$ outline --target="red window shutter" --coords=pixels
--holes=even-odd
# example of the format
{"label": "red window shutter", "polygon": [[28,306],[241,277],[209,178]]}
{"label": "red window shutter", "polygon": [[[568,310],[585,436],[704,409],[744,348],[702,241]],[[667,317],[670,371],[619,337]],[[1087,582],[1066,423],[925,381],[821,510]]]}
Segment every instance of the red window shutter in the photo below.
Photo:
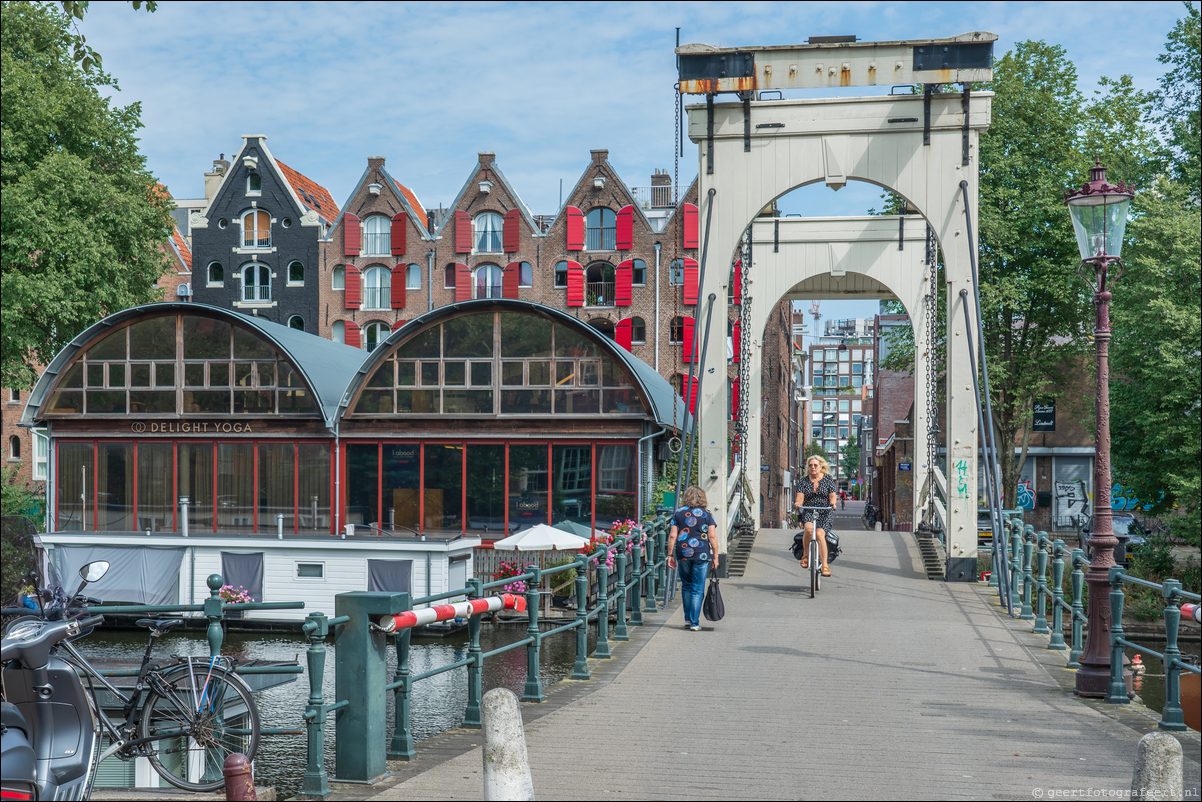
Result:
{"label": "red window shutter", "polygon": [[697,377],[691,379],[686,375],[681,375],[682,389],[682,397],[686,402],[690,413],[694,415],[698,381]]}
{"label": "red window shutter", "polygon": [[697,305],[699,297],[699,267],[697,261],[686,257],[683,261],[683,303],[687,305]]}
{"label": "red window shutter", "polygon": [[406,303],[406,264],[399,264],[393,268],[391,275],[391,308],[396,309],[401,309],[405,307]]}
{"label": "red window shutter", "polygon": [[740,349],[741,337],[741,324],[737,321],[733,323],[732,334],[732,346],[733,354],[732,361],[736,363],[741,362],[741,353]]}
{"label": "red window shutter", "polygon": [[693,362],[694,335],[695,322],[694,318],[686,316],[682,318],[683,324],[682,360],[685,362]]}
{"label": "red window shutter", "polygon": [[392,255],[402,255],[406,253],[407,243],[407,213],[402,211],[392,218],[390,235]]}
{"label": "red window shutter", "polygon": [[634,206],[628,205],[619,210],[616,217],[616,248],[619,250],[628,250],[633,248],[633,232]]}
{"label": "red window shutter", "polygon": [[682,247],[687,248],[694,249],[699,247],[699,211],[697,206],[692,204],[686,203],[682,208],[683,213],[682,230]]}
{"label": "red window shutter", "polygon": [[355,323],[349,320],[344,322],[344,344],[357,348],[361,348],[361,328]]}
{"label": "red window shutter", "polygon": [[454,216],[455,220],[455,253],[470,253],[472,250],[472,226],[470,216],[464,211],[456,211]]}
{"label": "red window shutter", "polygon": [[568,205],[565,209],[566,227],[566,251],[580,251],[584,249],[584,217],[581,209]]}
{"label": "red window shutter", "polygon": [[737,260],[734,265],[733,274],[731,281],[732,287],[732,294],[734,303],[741,303],[741,293],[742,265],[741,260]]}
{"label": "red window shutter", "polygon": [[616,271],[615,296],[615,301],[618,306],[631,306],[632,299],[633,260],[626,260],[619,264]]}
{"label": "red window shutter", "polygon": [[628,351],[632,351],[632,318],[627,318],[618,322],[615,327],[615,341]]}
{"label": "red window shutter", "polygon": [[503,228],[503,250],[507,253],[512,253],[517,252],[520,248],[520,214],[519,210],[515,208],[506,213],[504,217]]}
{"label": "red window shutter", "polygon": [[736,419],[738,414],[739,404],[740,383],[737,377],[732,380],[732,384],[730,419],[732,420]]}
{"label": "red window shutter", "polygon": [[391,331],[396,331],[404,326],[408,322],[405,320],[398,320],[391,326]]}
{"label": "red window shutter", "polygon": [[359,219],[355,214],[347,212],[344,216],[343,222],[344,246],[344,255],[349,256],[356,256],[360,255],[361,242],[361,232]]}
{"label": "red window shutter", "polygon": [[344,307],[347,309],[359,309],[361,305],[361,271],[355,266],[348,264],[345,269]]}
{"label": "red window shutter", "polygon": [[471,273],[467,265],[462,263],[455,263],[455,302],[459,302],[471,300],[472,296],[472,282]]}
{"label": "red window shutter", "polygon": [[566,305],[570,307],[583,307],[585,299],[585,291],[584,270],[578,262],[569,261],[567,272],[567,292]]}
{"label": "red window shutter", "polygon": [[504,298],[519,299],[520,262],[516,261],[510,263],[505,267],[503,275],[503,284],[502,289]]}

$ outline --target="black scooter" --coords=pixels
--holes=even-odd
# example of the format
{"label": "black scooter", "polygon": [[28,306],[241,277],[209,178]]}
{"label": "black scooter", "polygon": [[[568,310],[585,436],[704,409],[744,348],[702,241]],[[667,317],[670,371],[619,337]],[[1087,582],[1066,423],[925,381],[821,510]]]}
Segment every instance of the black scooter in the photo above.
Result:
{"label": "black scooter", "polygon": [[[54,647],[64,640],[84,636],[104,620],[102,615],[71,619],[68,599],[59,588],[42,605],[42,616],[22,616],[11,623],[0,640],[0,663],[4,664],[3,678],[4,698],[0,705],[0,794],[3,799],[50,800],[85,800],[90,797],[99,755],[100,728],[81,679],[70,664],[53,654]],[[96,561],[80,569],[81,585],[69,599],[77,599],[85,586],[102,578],[109,568],[108,561]]]}

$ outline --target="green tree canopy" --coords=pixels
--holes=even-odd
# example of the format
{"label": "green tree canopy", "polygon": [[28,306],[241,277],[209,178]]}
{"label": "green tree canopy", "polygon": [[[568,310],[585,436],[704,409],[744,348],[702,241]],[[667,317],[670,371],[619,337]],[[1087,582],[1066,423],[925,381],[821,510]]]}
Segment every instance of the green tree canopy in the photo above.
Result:
{"label": "green tree canopy", "polygon": [[117,84],[94,63],[87,72],[74,60],[75,44],[68,17],[49,4],[4,1],[0,23],[0,54],[3,83],[0,182],[0,285],[2,325],[2,379],[4,386],[29,387],[36,377],[36,365],[47,363],[77,332],[106,314],[157,298],[156,282],[169,264],[160,247],[172,232],[172,201],[147,170],[135,134],[140,126],[140,103],[114,108],[100,89]]}

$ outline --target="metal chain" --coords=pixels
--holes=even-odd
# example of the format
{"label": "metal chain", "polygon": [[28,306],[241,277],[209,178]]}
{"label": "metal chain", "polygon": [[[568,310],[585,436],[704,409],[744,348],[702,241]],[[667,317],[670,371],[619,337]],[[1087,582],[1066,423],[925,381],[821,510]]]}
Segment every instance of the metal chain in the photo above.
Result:
{"label": "metal chain", "polygon": [[740,333],[739,342],[734,344],[740,357],[739,366],[737,371],[739,382],[739,398],[735,424],[736,438],[740,444],[741,456],[741,470],[739,479],[740,509],[749,509],[746,497],[747,475],[747,443],[749,435],[749,394],[751,351],[750,347],[751,337],[751,299],[748,282],[752,255],[751,236],[751,226],[744,235],[740,251],[740,280],[739,313]]}
{"label": "metal chain", "polygon": [[[679,198],[679,162],[683,146],[680,142],[681,136],[681,105],[679,101],[679,84],[674,84],[675,125],[673,142],[674,162],[673,187],[673,197],[674,217],[681,213]],[[680,368],[681,348],[672,346],[671,335],[672,326],[679,317],[679,298],[671,282],[672,265],[677,257],[680,235],[673,240],[672,257],[669,261],[669,290],[672,294],[673,302],[673,315],[669,324],[669,346],[672,351],[672,375],[674,379],[682,375]],[[673,393],[673,421],[678,420],[679,405],[682,399],[681,393]],[[677,470],[678,476],[684,469],[685,454],[683,448],[677,453]],[[681,391],[687,393],[688,389],[681,380]],[[681,441],[685,440],[681,432]],[[675,502],[679,506],[679,498]]]}
{"label": "metal chain", "polygon": [[926,516],[929,523],[934,523],[934,495],[935,485],[934,474],[937,452],[936,442],[939,433],[937,409],[937,373],[936,360],[937,334],[938,288],[938,273],[936,243],[933,229],[927,224],[926,251],[926,261],[929,266],[929,291],[927,297],[927,427],[928,499]]}

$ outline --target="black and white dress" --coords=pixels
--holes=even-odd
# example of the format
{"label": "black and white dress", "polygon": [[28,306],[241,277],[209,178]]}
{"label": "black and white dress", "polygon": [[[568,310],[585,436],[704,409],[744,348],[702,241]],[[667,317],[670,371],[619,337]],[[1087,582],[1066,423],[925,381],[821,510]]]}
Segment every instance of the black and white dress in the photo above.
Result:
{"label": "black and white dress", "polygon": [[830,508],[830,493],[837,493],[837,486],[835,480],[828,474],[821,477],[816,488],[808,475],[801,478],[798,491],[803,495],[803,507],[825,507],[823,511],[807,510],[801,510],[800,522],[804,524],[813,521],[816,529],[820,528],[826,531],[831,531],[832,521],[832,512]]}

